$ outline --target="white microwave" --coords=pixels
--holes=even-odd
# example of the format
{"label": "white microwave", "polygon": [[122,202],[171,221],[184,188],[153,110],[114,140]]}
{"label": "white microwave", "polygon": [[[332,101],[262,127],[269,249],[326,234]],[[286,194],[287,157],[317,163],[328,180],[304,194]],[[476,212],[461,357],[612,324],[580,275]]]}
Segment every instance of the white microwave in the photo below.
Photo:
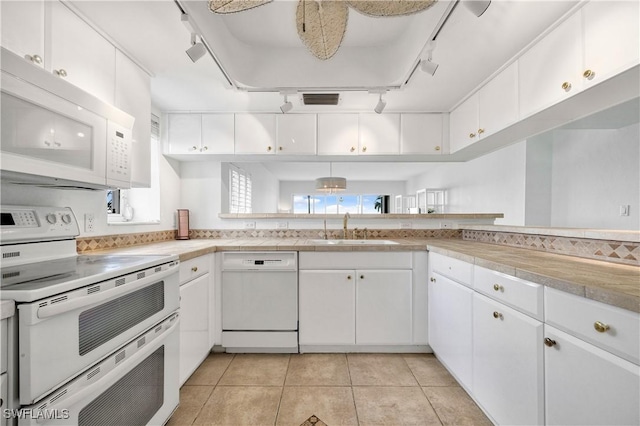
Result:
{"label": "white microwave", "polygon": [[131,173],[131,134],[134,118],[39,67],[35,66],[2,47],[0,92],[1,102],[1,132],[0,149],[2,156],[0,166],[3,182],[28,183],[48,186],[96,189],[113,188],[129,188]]}

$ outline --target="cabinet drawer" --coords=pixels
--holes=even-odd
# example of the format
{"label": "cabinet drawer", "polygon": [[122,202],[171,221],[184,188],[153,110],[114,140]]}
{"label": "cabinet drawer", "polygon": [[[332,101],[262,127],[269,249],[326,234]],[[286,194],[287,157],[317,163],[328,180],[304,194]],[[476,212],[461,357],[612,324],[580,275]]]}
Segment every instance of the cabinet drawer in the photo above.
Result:
{"label": "cabinet drawer", "polygon": [[469,263],[436,253],[429,253],[429,259],[431,270],[456,281],[469,287],[472,285],[472,273],[473,265]]}
{"label": "cabinet drawer", "polygon": [[185,261],[180,263],[179,279],[180,285],[182,285],[189,281],[194,279],[209,272],[210,264],[210,260],[209,256],[201,256],[196,258]]}
{"label": "cabinet drawer", "polygon": [[474,287],[477,291],[516,309],[541,321],[543,320],[543,286],[495,271],[474,265]]}
{"label": "cabinet drawer", "polygon": [[640,314],[584,298],[547,287],[545,291],[545,322],[636,364],[640,364]]}

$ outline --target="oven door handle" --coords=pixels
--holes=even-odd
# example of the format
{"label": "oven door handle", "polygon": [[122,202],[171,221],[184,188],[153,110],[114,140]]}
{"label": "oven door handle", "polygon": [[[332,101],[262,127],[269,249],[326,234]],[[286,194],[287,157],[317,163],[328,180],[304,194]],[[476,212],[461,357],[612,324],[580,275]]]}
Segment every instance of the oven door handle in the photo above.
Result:
{"label": "oven door handle", "polygon": [[174,273],[179,266],[177,264],[173,266],[169,266],[166,270],[115,288],[103,292],[99,292],[84,296],[78,297],[52,305],[42,307],[38,308],[37,315],[38,319],[44,319],[80,308],[103,302],[123,294],[129,293],[152,283],[160,281],[170,275]]}

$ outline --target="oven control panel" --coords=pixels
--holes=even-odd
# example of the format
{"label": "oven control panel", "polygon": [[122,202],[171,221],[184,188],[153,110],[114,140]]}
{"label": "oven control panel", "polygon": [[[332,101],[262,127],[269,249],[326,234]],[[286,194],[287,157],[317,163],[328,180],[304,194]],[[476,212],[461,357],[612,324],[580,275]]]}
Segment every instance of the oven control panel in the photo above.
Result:
{"label": "oven control panel", "polygon": [[9,243],[53,239],[62,239],[73,238],[79,235],[79,230],[76,218],[72,210],[67,207],[18,206],[11,206],[3,205],[0,210],[0,234],[3,243]]}

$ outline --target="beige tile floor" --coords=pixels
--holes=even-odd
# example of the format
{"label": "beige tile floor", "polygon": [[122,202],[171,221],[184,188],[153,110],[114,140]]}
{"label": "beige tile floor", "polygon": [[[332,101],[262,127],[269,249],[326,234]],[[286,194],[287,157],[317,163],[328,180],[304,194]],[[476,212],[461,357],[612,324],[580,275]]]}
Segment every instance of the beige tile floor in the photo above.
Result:
{"label": "beige tile floor", "polygon": [[488,419],[432,354],[211,354],[181,388],[179,406],[168,425],[301,425],[313,415],[329,426],[340,425],[492,425]]}

